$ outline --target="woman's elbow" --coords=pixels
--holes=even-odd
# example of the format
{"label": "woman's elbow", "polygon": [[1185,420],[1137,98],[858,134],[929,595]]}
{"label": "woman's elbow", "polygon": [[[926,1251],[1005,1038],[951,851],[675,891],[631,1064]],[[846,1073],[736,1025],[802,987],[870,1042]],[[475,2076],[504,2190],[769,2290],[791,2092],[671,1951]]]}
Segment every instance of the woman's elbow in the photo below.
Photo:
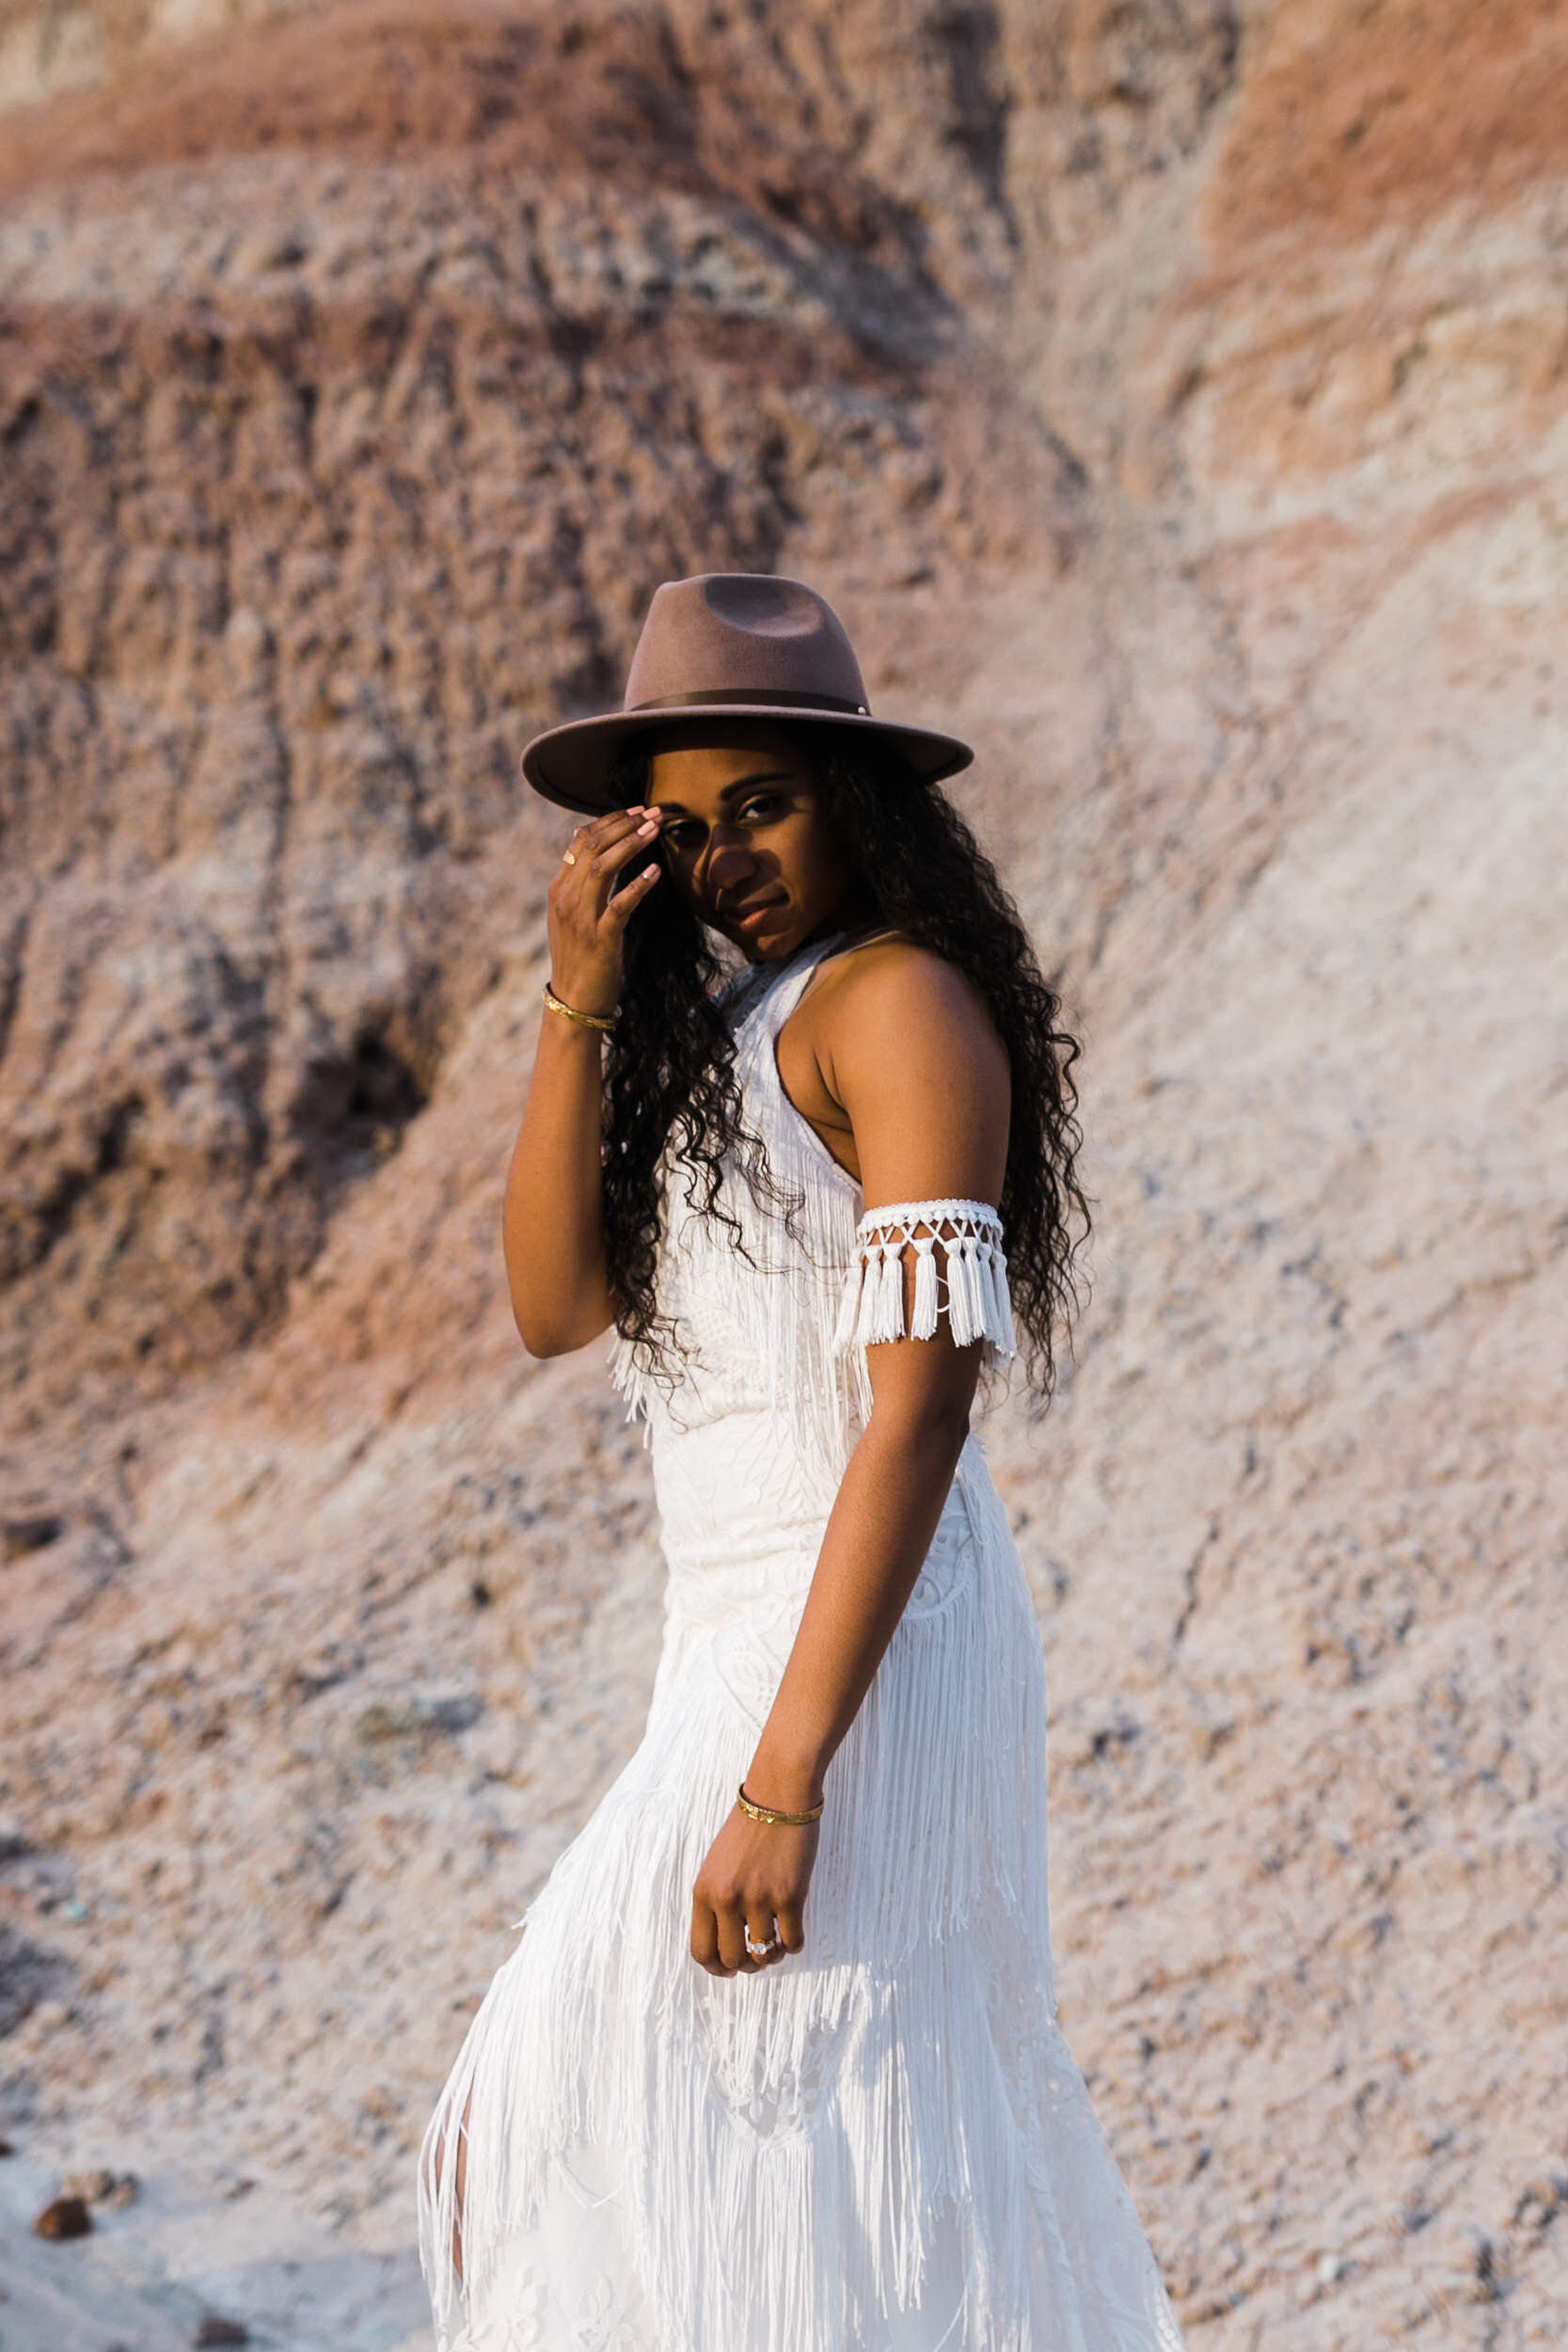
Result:
{"label": "woman's elbow", "polygon": [[552,1328],[523,1316],[514,1317],[525,1352],[532,1358],[543,1360],[568,1352],[568,1343]]}
{"label": "woman's elbow", "polygon": [[532,1358],[546,1359],[570,1352],[579,1343],[556,1324],[528,1312],[519,1312],[515,1310],[514,1319],[525,1351]]}
{"label": "woman's elbow", "polygon": [[545,1359],[574,1352],[589,1343],[610,1327],[610,1316],[562,1315],[532,1305],[520,1304],[513,1299],[514,1320],[525,1350],[534,1359]]}

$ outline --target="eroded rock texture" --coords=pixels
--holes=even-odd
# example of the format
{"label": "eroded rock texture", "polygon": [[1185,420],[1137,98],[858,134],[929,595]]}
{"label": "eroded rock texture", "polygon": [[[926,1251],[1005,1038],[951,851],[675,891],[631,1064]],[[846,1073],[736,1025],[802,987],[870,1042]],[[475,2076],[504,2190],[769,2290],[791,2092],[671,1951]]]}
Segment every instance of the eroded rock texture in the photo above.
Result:
{"label": "eroded rock texture", "polygon": [[0,139],[0,584],[5,742],[0,968],[6,1912],[0,2069],[11,2135],[71,2164],[200,2157],[325,2207],[368,2245],[408,2241],[413,2143],[464,2026],[543,1872],[638,1737],[659,1627],[648,1477],[596,1361],[530,1365],[501,1296],[496,1212],[536,1022],[544,887],[565,824],[518,788],[515,753],[547,718],[611,701],[653,584],[704,566],[781,567],[817,580],[851,622],[879,707],[967,730],[982,755],[960,789],[1078,1010],[1099,1234],[1077,1368],[1043,1427],[1011,1413],[990,1441],[1037,1587],[1053,1686],[1053,1876],[1064,2014],[1197,2345],[1501,2347],[1560,2341],[1568,2176],[1563,2106],[1560,1360],[1568,293],[1568,25],[1552,0],[1334,0],[609,7],[185,10],[211,37],[173,46],[154,8],[4,11],[0,82],[29,98]]}

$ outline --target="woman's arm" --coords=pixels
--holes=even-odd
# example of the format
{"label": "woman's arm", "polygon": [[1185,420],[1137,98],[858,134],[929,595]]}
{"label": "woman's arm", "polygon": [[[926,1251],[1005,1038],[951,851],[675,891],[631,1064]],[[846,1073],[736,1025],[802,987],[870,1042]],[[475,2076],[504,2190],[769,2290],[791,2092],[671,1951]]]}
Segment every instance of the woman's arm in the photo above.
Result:
{"label": "woman's arm", "polygon": [[[583,1345],[610,1326],[613,1311],[605,1274],[601,1171],[601,1032],[543,1008],[532,1074],[506,1182],[502,1223],[503,1248],[514,1315],[525,1345],[534,1356],[552,1356]],[[562,863],[547,895],[552,990],[577,1010],[604,1016],[613,1012],[621,990],[624,930],[629,914],[655,885],[662,869],[656,859],[611,897],[616,874],[657,839],[657,822],[635,807],[578,826],[572,837],[573,865]]]}
{"label": "woman's arm", "polygon": [[[820,1800],[826,1770],[867,1692],[927,1553],[958,1463],[979,1370],[980,1343],[957,1348],[944,1319],[931,1340],[900,1339],[866,1349],[874,1408],[842,1480],[790,1656],[744,1782],[758,1804],[801,1811]],[[913,947],[883,950],[838,988],[817,1053],[823,1083],[850,1118],[867,1207],[903,1200],[999,1200],[1006,1162],[1010,1076],[1005,1049],[975,990],[951,967]],[[736,1805],[711,1847],[694,1888],[690,1950],[700,1964],[721,1976],[765,1964],[745,1952],[746,1927],[765,1942],[775,1915],[784,1949],[803,1948],[802,1910],[818,1829],[756,1823]]]}

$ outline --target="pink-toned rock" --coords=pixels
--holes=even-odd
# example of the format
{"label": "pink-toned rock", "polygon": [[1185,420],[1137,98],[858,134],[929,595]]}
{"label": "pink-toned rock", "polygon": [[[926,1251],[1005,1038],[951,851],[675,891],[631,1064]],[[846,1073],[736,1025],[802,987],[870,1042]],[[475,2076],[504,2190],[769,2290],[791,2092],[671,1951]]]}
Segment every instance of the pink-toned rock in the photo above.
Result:
{"label": "pink-toned rock", "polygon": [[1084,1030],[1096,1285],[1069,1378],[1042,1426],[1009,1409],[989,1441],[1037,1596],[1053,1685],[1053,1887],[1064,2017],[1198,2347],[1512,2349],[1561,2337],[1563,1700],[1548,1666],[1560,1618],[1561,872],[1568,869],[1564,356],[1558,250],[1568,163],[1562,32],[1552,6],[1229,5],[720,10],[336,7],[143,53],[135,12],[89,8],[63,66],[36,9],[12,15],[11,87],[63,91],[8,122],[0,223],[0,691],[8,747],[0,896],[0,1635],[7,1665],[0,1931],[31,1970],[0,2063],[37,2150],[215,2151],[214,2176],[283,2182],[372,2246],[410,2241],[413,2143],[463,2026],[548,1865],[637,1739],[659,1630],[648,1467],[596,1360],[530,1364],[501,1295],[496,1215],[536,1022],[545,884],[564,821],[518,789],[515,752],[546,717],[611,700],[651,585],[705,564],[778,565],[819,580],[855,628],[877,706],[969,731],[982,755],[958,792],[1002,862]]}
{"label": "pink-toned rock", "polygon": [[135,2202],[138,2195],[139,2184],[135,2174],[100,2167],[69,2175],[62,2184],[61,2196],[76,2199],[88,2206],[101,2206],[119,2211]]}

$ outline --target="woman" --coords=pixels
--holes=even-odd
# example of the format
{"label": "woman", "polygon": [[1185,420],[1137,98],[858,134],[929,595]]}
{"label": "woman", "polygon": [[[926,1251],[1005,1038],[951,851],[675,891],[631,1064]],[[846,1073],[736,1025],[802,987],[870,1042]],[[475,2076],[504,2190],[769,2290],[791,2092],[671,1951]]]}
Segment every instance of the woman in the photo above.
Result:
{"label": "woman", "polygon": [[548,1876],[472,2024],[424,2137],[419,2177],[420,2247],[442,2352],[1170,2352],[1180,2341],[1152,2258],[1054,2019],[1047,1908],[1044,1660],[1023,1573],[968,1418],[982,1373],[1018,1356],[1046,1394],[1084,1207],[1074,1172],[1070,1044],[1007,897],[936,782],[972,756],[955,739],[873,719],[849,642],[832,609],[799,581],[715,574],[657,591],[619,712],[550,730],[523,755],[531,784],[582,814],[549,893],[550,984],[504,1205],[504,1248],[515,1320],[531,1352],[553,1356],[614,1328],[613,1375],[648,1426],[669,1579],[663,1642],[642,1742]]}

